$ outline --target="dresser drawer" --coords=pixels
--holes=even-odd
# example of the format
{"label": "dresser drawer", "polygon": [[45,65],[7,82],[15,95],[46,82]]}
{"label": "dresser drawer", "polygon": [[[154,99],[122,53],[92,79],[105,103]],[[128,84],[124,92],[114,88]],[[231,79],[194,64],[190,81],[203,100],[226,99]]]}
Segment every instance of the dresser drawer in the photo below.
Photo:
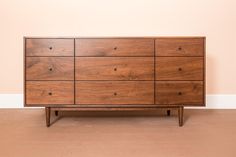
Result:
{"label": "dresser drawer", "polygon": [[31,38],[33,39],[26,39],[26,56],[74,56],[74,39],[35,39]]}
{"label": "dresser drawer", "polygon": [[156,81],[155,92],[155,102],[156,104],[171,105],[179,104],[188,105],[204,105],[204,99],[203,94],[204,96],[203,87],[203,82],[201,81]]}
{"label": "dresser drawer", "polygon": [[76,80],[154,80],[154,58],[150,57],[76,57]]}
{"label": "dresser drawer", "polygon": [[26,103],[27,105],[34,104],[38,104],[38,105],[42,104],[46,105],[47,104],[74,104],[74,81],[26,81]]}
{"label": "dresser drawer", "polygon": [[118,104],[122,105],[123,104],[153,104],[154,102],[154,85],[153,81],[76,81],[76,104],[106,104],[111,105]]}
{"label": "dresser drawer", "polygon": [[204,54],[204,38],[157,38],[155,41],[156,56],[203,56]]}
{"label": "dresser drawer", "polygon": [[26,57],[26,80],[74,80],[74,58],[72,57]]}
{"label": "dresser drawer", "polygon": [[76,56],[154,56],[154,40],[152,39],[76,39]]}
{"label": "dresser drawer", "polygon": [[204,61],[203,57],[156,57],[156,62],[155,67],[156,73],[156,80],[203,80],[203,72],[204,74],[203,67]]}

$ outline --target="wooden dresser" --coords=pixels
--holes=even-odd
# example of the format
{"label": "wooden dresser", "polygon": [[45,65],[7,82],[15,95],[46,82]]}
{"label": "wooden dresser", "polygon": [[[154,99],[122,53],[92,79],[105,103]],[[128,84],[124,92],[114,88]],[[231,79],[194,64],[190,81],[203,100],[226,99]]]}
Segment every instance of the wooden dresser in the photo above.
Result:
{"label": "wooden dresser", "polygon": [[25,45],[24,66],[25,71],[24,90],[25,106],[30,107],[36,106],[45,107],[46,115],[46,125],[50,127],[50,112],[52,108],[57,116],[59,110],[135,110],[139,109],[150,110],[161,108],[166,108],[168,116],[170,113],[170,109],[174,108],[178,109],[179,125],[183,126],[183,112],[184,106],[205,106],[205,37],[136,37],[128,38],[124,37],[114,38],[45,38],[27,37],[23,40]]}

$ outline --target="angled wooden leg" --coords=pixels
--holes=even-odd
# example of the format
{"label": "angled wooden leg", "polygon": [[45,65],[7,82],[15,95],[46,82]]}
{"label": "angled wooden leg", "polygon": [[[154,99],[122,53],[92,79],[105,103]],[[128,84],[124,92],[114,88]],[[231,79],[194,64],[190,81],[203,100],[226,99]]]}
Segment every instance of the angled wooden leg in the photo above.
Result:
{"label": "angled wooden leg", "polygon": [[51,108],[49,107],[45,107],[46,121],[46,126],[49,127],[50,125],[50,114]]}
{"label": "angled wooden leg", "polygon": [[55,116],[58,116],[58,111],[55,111]]}
{"label": "angled wooden leg", "polygon": [[184,106],[179,106],[178,109],[178,113],[179,125],[180,127],[183,126],[183,114]]}
{"label": "angled wooden leg", "polygon": [[171,110],[167,110],[167,116],[170,116]]}

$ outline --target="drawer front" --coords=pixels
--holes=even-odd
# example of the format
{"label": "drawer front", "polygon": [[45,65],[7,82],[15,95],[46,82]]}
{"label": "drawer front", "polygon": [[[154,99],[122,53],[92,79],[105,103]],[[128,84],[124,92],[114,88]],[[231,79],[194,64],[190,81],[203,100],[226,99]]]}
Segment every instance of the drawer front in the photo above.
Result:
{"label": "drawer front", "polygon": [[156,104],[165,105],[173,105],[177,104],[190,105],[198,105],[196,106],[204,105],[203,88],[203,82],[201,81],[156,81],[155,92],[155,98]]}
{"label": "drawer front", "polygon": [[26,81],[26,104],[30,105],[31,104],[38,104],[42,105],[51,104],[62,104],[60,105],[67,104],[74,104],[74,81]]}
{"label": "drawer front", "polygon": [[103,104],[114,105],[131,104],[129,105],[136,104],[153,104],[154,102],[154,85],[153,81],[76,81],[76,104]]}
{"label": "drawer front", "polygon": [[154,58],[150,57],[76,57],[76,80],[154,80]]}
{"label": "drawer front", "polygon": [[156,52],[156,56],[203,56],[204,54],[204,38],[157,38],[155,41],[156,47],[155,45]]}
{"label": "drawer front", "polygon": [[26,57],[26,80],[74,80],[74,58],[72,57]]}
{"label": "drawer front", "polygon": [[203,67],[204,61],[203,57],[156,57],[156,62],[155,67],[156,73],[156,80],[203,80],[203,74],[204,72]]}
{"label": "drawer front", "polygon": [[154,56],[154,40],[152,39],[76,39],[76,56]]}
{"label": "drawer front", "polygon": [[74,56],[74,39],[26,39],[26,56]]}

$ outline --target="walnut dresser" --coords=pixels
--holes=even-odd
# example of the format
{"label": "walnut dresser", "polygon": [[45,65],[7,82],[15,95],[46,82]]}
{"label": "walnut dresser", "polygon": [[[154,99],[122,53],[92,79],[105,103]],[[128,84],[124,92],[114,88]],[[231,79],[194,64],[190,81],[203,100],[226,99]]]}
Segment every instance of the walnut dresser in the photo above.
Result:
{"label": "walnut dresser", "polygon": [[170,115],[170,109],[174,108],[178,109],[179,126],[183,126],[183,112],[184,106],[205,106],[205,37],[141,37],[77,38],[62,38],[24,37],[24,44],[25,50],[24,57],[24,98],[26,107],[34,107],[36,106],[45,107],[46,115],[46,125],[50,127],[50,120],[51,108],[57,116],[59,110],[151,110],[161,108],[166,108],[167,115]]}

